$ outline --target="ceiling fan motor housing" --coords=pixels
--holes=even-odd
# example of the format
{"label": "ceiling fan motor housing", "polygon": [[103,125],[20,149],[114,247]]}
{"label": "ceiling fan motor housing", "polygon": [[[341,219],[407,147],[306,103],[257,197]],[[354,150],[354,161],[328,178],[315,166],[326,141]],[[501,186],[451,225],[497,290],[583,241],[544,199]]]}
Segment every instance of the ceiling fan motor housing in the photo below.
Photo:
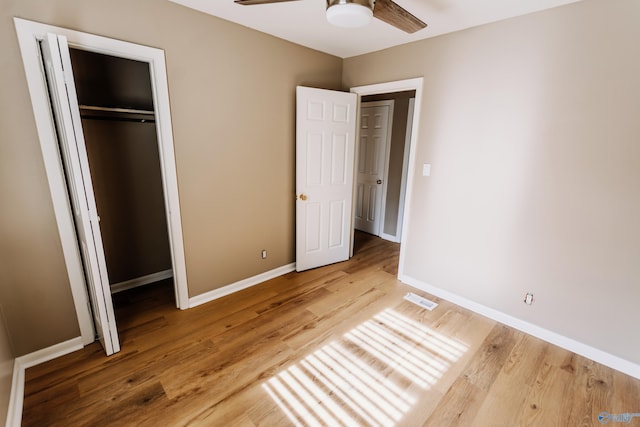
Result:
{"label": "ceiling fan motor housing", "polygon": [[327,0],[327,9],[326,13],[327,19],[331,24],[342,27],[358,27],[363,26],[369,23],[373,16],[373,6],[370,0]]}
{"label": "ceiling fan motor housing", "polygon": [[371,9],[373,9],[373,5],[374,1],[370,0],[327,0],[327,8],[328,8],[334,5],[341,4],[356,4],[367,7]]}

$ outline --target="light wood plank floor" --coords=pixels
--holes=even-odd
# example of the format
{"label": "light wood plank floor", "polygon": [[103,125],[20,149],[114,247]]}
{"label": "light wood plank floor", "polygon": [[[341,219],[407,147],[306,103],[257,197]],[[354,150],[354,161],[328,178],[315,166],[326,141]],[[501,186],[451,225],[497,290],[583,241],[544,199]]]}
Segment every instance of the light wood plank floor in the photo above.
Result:
{"label": "light wood plank floor", "polygon": [[[406,293],[414,290],[395,280],[399,246],[358,232],[354,259],[303,273],[291,273],[188,311],[175,310],[171,283],[163,283],[118,294],[115,302],[123,351],[107,359],[96,342],[79,351],[27,370],[23,426],[184,426],[340,426],[597,426],[600,411],[616,414],[640,411],[640,381],[436,298],[421,294],[441,304],[430,312],[402,299]],[[630,425],[640,425],[640,419],[634,419]]]}

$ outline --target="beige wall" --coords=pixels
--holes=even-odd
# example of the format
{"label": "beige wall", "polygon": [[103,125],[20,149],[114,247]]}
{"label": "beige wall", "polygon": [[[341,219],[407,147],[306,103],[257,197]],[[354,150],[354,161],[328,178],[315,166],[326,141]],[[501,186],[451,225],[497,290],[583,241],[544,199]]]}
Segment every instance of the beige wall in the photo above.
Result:
{"label": "beige wall", "polygon": [[395,99],[394,110],[394,116],[390,150],[385,213],[383,228],[383,232],[393,236],[397,236],[397,230],[401,193],[401,189],[403,170],[404,152],[407,130],[407,122],[409,103],[409,98],[405,97],[400,97]]}
{"label": "beige wall", "polygon": [[6,323],[4,317],[2,304],[0,304],[0,425],[4,425],[7,416],[12,384],[13,369],[15,360],[6,327]]}
{"label": "beige wall", "polygon": [[[421,177],[419,166],[413,178],[409,229],[406,236],[406,275],[639,364],[640,354],[635,328],[640,322],[640,268],[640,191],[640,56],[638,51],[640,4],[637,0],[587,0],[570,5],[344,61],[343,83],[349,87],[420,76],[425,78],[416,163],[432,163],[432,177]],[[521,301],[528,290],[535,294],[535,304],[529,307]]]}
{"label": "beige wall", "polygon": [[[14,16],[165,49],[166,56],[189,289],[189,295],[194,296],[294,261],[294,182],[295,86],[299,84],[336,89],[341,87],[342,61],[338,58],[307,49],[182,7],[166,1],[142,1],[4,0],[0,9],[0,49],[3,53],[0,74],[5,82],[0,99],[0,261],[6,264],[6,273],[0,280],[0,300],[5,306],[7,325],[17,356],[78,336],[79,332],[58,235],[13,22]],[[265,261],[260,258],[260,249],[268,249],[269,257]]]}

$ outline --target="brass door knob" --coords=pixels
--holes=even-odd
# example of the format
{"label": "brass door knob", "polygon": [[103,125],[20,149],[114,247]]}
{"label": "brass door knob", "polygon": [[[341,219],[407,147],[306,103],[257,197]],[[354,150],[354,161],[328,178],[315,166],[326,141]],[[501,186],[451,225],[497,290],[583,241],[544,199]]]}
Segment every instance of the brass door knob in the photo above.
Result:
{"label": "brass door knob", "polygon": [[305,201],[307,200],[307,196],[304,194],[300,194],[298,197],[300,200]]}
{"label": "brass door knob", "polygon": [[382,180],[378,179],[376,183],[378,184],[382,184]]}

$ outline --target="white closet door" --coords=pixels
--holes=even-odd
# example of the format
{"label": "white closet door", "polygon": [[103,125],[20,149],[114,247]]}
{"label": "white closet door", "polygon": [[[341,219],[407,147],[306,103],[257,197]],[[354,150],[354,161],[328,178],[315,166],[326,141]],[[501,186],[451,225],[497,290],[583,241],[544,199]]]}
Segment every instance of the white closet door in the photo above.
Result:
{"label": "white closet door", "polygon": [[296,177],[296,270],[301,271],[349,259],[351,241],[354,162],[357,94],[302,87],[297,87]]}
{"label": "white closet door", "polygon": [[41,46],[57,134],[68,186],[79,245],[97,333],[99,339],[107,355],[121,351],[117,331],[97,211],[89,167],[73,75],[66,37],[49,33]]}

